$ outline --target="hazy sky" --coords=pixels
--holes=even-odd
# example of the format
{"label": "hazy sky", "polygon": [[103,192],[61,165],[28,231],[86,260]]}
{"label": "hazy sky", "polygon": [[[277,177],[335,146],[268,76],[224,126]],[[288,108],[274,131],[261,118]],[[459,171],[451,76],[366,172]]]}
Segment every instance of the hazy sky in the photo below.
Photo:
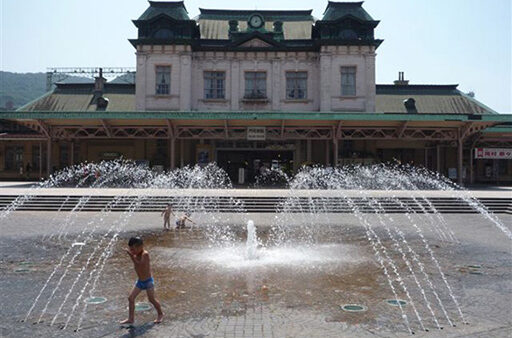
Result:
{"label": "hazy sky", "polygon": [[[376,30],[376,36],[385,40],[377,51],[377,83],[390,83],[397,78],[398,71],[404,71],[407,79],[416,84],[458,84],[463,92],[474,91],[477,99],[500,112],[512,112],[512,55],[511,0],[368,0],[362,5],[375,20],[381,21]],[[43,72],[48,67],[125,66],[135,67],[134,49],[126,39],[136,37],[136,30],[131,20],[139,17],[149,4],[146,0],[0,0],[1,20],[1,51],[0,60],[1,70],[17,72]],[[313,9],[313,15],[320,19],[327,4],[326,0],[305,1],[297,0],[239,0],[193,1],[185,1],[190,17],[195,17],[199,12],[198,8],[255,9]]]}

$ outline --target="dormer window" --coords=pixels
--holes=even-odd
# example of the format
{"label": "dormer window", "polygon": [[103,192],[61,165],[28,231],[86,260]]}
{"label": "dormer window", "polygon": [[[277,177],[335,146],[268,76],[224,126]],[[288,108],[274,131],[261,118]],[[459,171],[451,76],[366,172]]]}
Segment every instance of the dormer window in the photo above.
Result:
{"label": "dormer window", "polygon": [[154,35],[154,38],[159,39],[172,39],[174,36],[174,32],[169,29],[165,28],[164,28],[157,30]]}
{"label": "dormer window", "polygon": [[358,39],[358,35],[357,34],[354,30],[350,29],[345,29],[340,31],[339,36],[342,39],[349,40],[353,40]]}

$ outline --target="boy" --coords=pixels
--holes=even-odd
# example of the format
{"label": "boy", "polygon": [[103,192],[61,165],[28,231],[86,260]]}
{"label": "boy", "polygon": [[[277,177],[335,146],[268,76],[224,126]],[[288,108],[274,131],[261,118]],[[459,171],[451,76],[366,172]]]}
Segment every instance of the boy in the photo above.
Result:
{"label": "boy", "polygon": [[126,250],[134,264],[134,268],[137,274],[138,279],[128,298],[129,304],[129,318],[120,322],[122,324],[132,324],[134,321],[135,299],[142,290],[146,290],[149,302],[154,306],[157,312],[157,319],[153,322],[157,324],[162,322],[163,314],[160,304],[155,298],[154,289],[154,281],[151,275],[150,261],[149,254],[143,247],[143,240],[139,237],[131,237],[128,243],[129,249]]}
{"label": "boy", "polygon": [[172,207],[171,203],[168,203],[166,208],[161,212],[161,215],[163,215],[164,223],[164,231],[169,230],[170,230],[170,214],[175,215],[172,210]]}
{"label": "boy", "polygon": [[178,219],[176,222],[176,229],[182,229],[186,227],[186,221],[190,221],[191,223],[196,224],[195,222],[190,219],[190,213],[185,213],[184,215],[179,218]]}

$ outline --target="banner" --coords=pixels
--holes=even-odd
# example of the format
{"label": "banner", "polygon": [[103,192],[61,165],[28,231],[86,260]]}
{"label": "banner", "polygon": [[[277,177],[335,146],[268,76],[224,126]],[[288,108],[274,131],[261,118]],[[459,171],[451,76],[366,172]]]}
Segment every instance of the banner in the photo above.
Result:
{"label": "banner", "polygon": [[476,148],[474,149],[475,155],[475,159],[512,159],[512,148]]}

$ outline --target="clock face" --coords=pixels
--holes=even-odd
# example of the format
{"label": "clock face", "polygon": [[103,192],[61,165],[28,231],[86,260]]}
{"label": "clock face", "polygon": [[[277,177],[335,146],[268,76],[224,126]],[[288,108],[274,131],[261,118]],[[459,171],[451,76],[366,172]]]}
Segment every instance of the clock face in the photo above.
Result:
{"label": "clock face", "polygon": [[254,28],[258,28],[262,26],[263,22],[262,18],[258,15],[253,15],[249,20],[249,24]]}

